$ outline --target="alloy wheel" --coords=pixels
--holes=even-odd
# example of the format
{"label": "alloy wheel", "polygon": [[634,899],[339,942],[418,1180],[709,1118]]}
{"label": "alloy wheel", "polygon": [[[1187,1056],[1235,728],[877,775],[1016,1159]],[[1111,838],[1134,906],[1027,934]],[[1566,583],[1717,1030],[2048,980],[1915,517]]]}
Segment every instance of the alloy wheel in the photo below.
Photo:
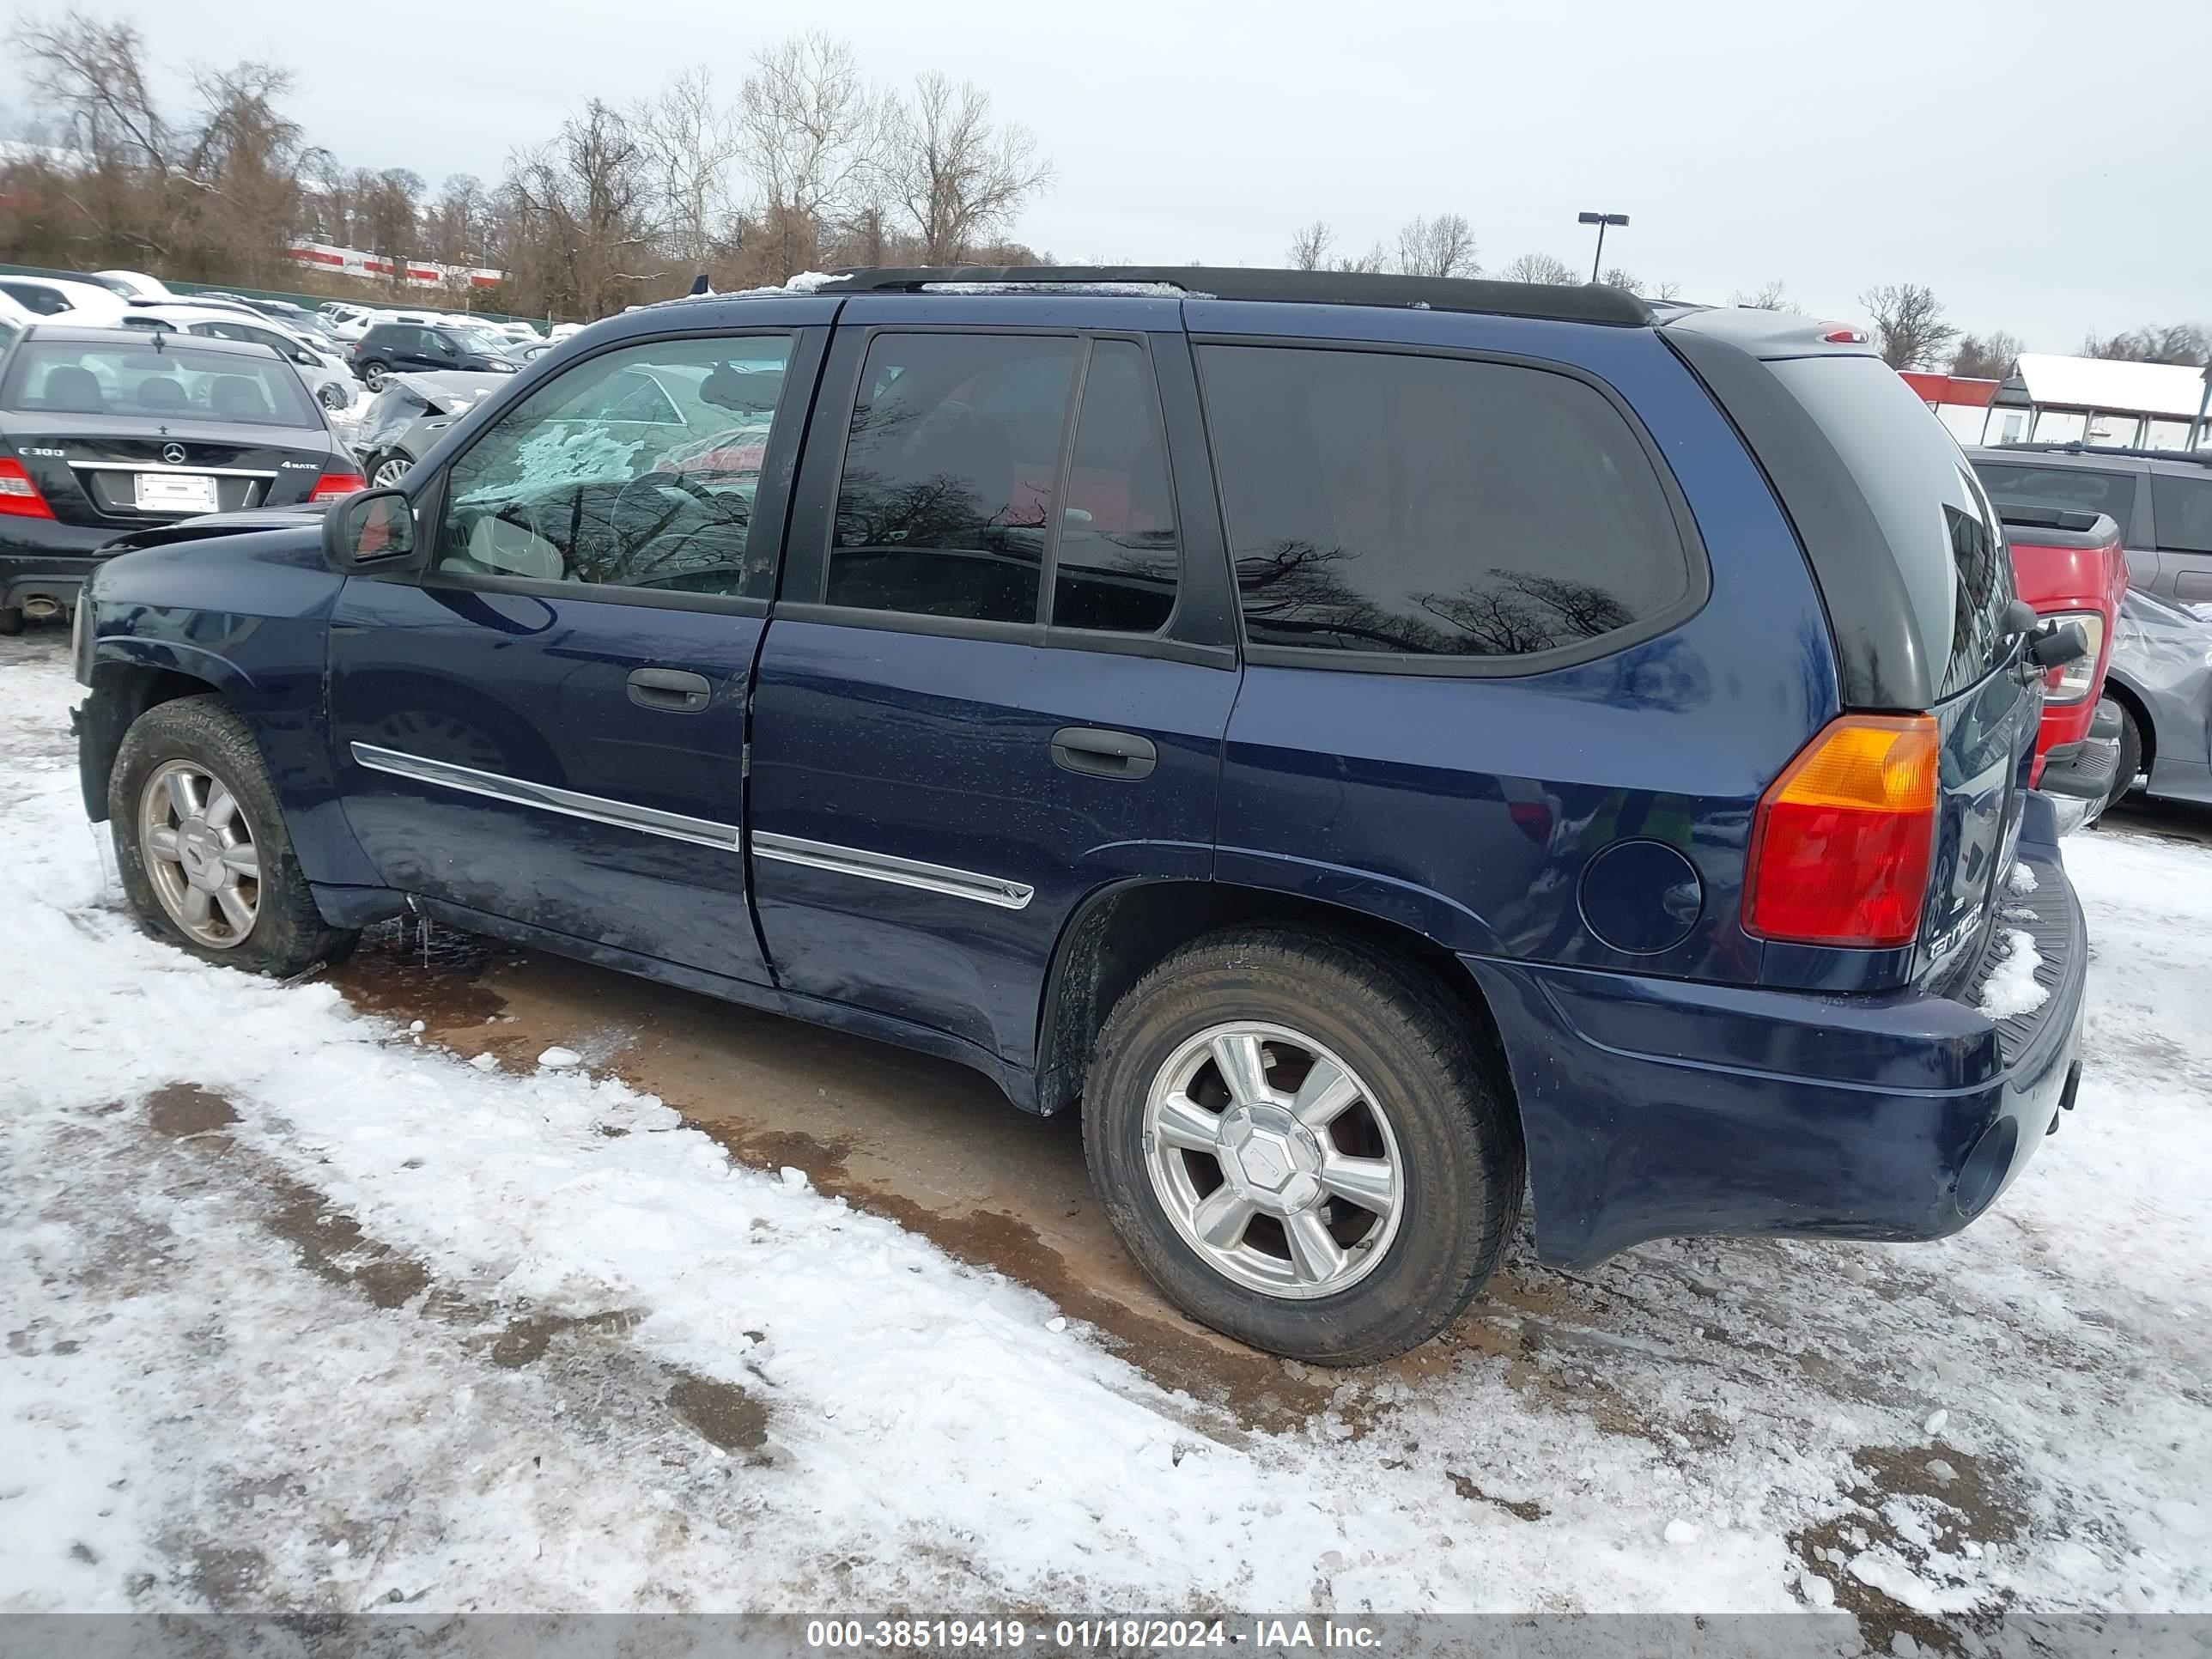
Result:
{"label": "alloy wheel", "polygon": [[1153,1191],[1179,1235],[1209,1266],[1239,1285],[1273,1297],[1304,1300],[1341,1292],[1367,1275],[1386,1255],[1403,1218],[1407,1182],[1402,1155],[1387,1114],[1352,1067],[1316,1039],[1279,1024],[1241,1021],[1213,1025],[1182,1043],[1156,1073],[1144,1110],[1144,1152]]}
{"label": "alloy wheel", "polygon": [[250,821],[234,792],[204,763],[181,758],[166,763],[152,772],[140,794],[138,831],[143,862],[158,898],[170,918],[197,943],[213,949],[231,949],[248,939],[258,915],[261,886],[259,852]]}
{"label": "alloy wheel", "polygon": [[411,470],[411,462],[402,457],[394,457],[380,463],[371,476],[370,483],[376,488],[388,488],[397,485]]}

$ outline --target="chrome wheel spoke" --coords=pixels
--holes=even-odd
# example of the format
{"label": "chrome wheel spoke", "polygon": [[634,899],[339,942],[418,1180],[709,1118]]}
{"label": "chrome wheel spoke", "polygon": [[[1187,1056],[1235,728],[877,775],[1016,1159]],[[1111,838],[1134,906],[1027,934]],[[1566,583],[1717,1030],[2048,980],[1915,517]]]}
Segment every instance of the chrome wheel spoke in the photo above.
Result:
{"label": "chrome wheel spoke", "polygon": [[1288,1216],[1284,1222],[1293,1264],[1299,1278],[1311,1285],[1325,1284],[1345,1271],[1346,1257],[1316,1211],[1309,1209]]}
{"label": "chrome wheel spoke", "polygon": [[1200,1203],[1191,1214],[1191,1225],[1200,1239],[1217,1249],[1229,1250],[1241,1243],[1246,1227],[1256,1211],[1255,1206],[1224,1183]]}
{"label": "chrome wheel spoke", "polygon": [[1183,1151],[1212,1152],[1219,1143],[1220,1117],[1193,1102],[1187,1094],[1177,1092],[1161,1101],[1154,1127],[1163,1144]]}
{"label": "chrome wheel spoke", "polygon": [[255,911],[234,885],[224,885],[214,890],[214,897],[229,924],[241,938],[252,930],[255,918]]}
{"label": "chrome wheel spoke", "polygon": [[1330,1060],[1317,1057],[1300,1087],[1291,1109],[1304,1127],[1318,1134],[1360,1098],[1361,1090],[1358,1082]]}
{"label": "chrome wheel spoke", "polygon": [[260,873],[257,849],[249,842],[241,842],[225,849],[222,855],[222,862],[225,869],[234,876],[258,881]]}
{"label": "chrome wheel spoke", "polygon": [[207,890],[195,886],[186,886],[181,896],[180,906],[184,920],[195,927],[205,928],[210,920],[212,908],[210,895]]}
{"label": "chrome wheel spoke", "polygon": [[1232,1032],[1215,1036],[1210,1047],[1223,1082],[1237,1105],[1246,1106],[1267,1103],[1274,1097],[1267,1079],[1260,1036],[1249,1032]]}
{"label": "chrome wheel spoke", "polygon": [[198,816],[201,809],[199,780],[191,773],[180,769],[170,773],[166,781],[171,810],[180,822]]}
{"label": "chrome wheel spoke", "polygon": [[150,830],[146,838],[147,849],[164,860],[173,863],[181,862],[176,829],[169,826],[160,826]]}
{"label": "chrome wheel spoke", "polygon": [[221,830],[228,825],[235,815],[237,808],[235,799],[219,779],[210,779],[204,816],[210,829]]}
{"label": "chrome wheel spoke", "polygon": [[1392,1164],[1387,1159],[1350,1157],[1332,1152],[1323,1158],[1318,1179],[1323,1191],[1380,1215],[1388,1215],[1396,1201],[1397,1185]]}

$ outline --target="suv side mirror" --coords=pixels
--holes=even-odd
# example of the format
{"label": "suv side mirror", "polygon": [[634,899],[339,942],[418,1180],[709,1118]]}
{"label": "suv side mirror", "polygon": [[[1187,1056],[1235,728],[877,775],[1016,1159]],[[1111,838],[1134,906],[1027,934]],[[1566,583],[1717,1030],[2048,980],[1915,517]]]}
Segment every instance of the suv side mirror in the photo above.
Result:
{"label": "suv side mirror", "polygon": [[403,564],[416,550],[415,524],[411,505],[404,494],[394,489],[367,491],[343,498],[326,511],[324,526],[324,549],[326,564],[341,574]]}

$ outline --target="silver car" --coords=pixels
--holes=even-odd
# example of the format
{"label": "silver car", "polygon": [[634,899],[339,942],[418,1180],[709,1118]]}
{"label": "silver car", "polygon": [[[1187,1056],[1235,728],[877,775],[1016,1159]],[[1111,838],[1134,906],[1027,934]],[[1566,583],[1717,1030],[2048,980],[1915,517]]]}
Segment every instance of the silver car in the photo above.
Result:
{"label": "silver car", "polygon": [[350,444],[371,488],[387,488],[398,483],[456,421],[496,388],[512,382],[508,376],[487,373],[428,372],[391,374],[364,410]]}
{"label": "silver car", "polygon": [[2212,804],[2212,624],[2199,611],[2210,607],[2181,607],[2131,587],[2122,602],[2105,694],[2122,713],[2121,751],[2112,800],[2126,793],[2140,775],[2147,774],[2146,792],[2153,796]]}

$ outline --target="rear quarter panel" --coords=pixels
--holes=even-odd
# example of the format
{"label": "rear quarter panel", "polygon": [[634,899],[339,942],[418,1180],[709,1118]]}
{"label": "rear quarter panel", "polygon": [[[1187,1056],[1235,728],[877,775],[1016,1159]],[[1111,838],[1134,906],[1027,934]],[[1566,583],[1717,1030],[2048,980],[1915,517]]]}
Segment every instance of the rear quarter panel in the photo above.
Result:
{"label": "rear quarter panel", "polygon": [[[1472,349],[1570,363],[1611,384],[1651,434],[1686,501],[1711,568],[1711,596],[1698,614],[1663,635],[1589,663],[1516,678],[1455,678],[1249,665],[1228,733],[1218,874],[1401,920],[1462,953],[1752,983],[1761,980],[1765,947],[1740,926],[1745,848],[1758,796],[1838,704],[1832,647],[1803,556],[1765,479],[1701,386],[1652,332],[1518,319],[1376,313],[1358,317],[1363,338]],[[1584,923],[1584,879],[1595,853],[1621,841],[1662,842],[1696,869],[1695,918],[1678,943],[1633,953],[1601,939]],[[1313,331],[1321,315],[1298,307],[1192,303],[1194,333],[1281,335]]]}

